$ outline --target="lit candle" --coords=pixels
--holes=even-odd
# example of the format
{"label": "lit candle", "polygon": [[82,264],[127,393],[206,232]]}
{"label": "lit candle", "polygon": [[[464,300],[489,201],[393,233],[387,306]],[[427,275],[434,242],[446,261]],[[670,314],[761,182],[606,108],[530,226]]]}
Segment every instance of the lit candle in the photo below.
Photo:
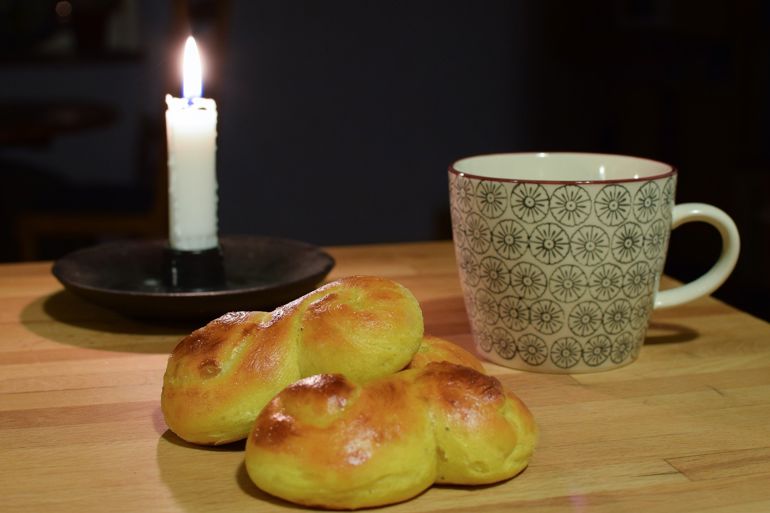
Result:
{"label": "lit candle", "polygon": [[199,251],[218,247],[217,223],[216,137],[217,117],[216,103],[213,99],[202,98],[202,66],[194,38],[190,35],[186,42],[183,61],[183,99],[166,95],[167,106],[166,117],[168,152],[169,192],[169,244],[172,249],[184,251]]}

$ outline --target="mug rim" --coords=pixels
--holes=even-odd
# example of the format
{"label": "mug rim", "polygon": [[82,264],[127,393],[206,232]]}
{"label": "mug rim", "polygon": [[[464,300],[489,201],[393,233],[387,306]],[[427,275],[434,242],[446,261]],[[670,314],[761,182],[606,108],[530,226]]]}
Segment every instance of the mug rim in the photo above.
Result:
{"label": "mug rim", "polygon": [[[496,152],[473,155],[456,160],[448,167],[448,172],[460,176],[472,179],[509,183],[525,183],[561,185],[570,184],[598,184],[631,183],[663,179],[676,175],[678,171],[673,165],[657,160],[629,155],[608,153],[582,152],[566,152],[562,151],[550,152]],[[557,156],[596,157],[622,158],[648,162],[652,164],[664,166],[669,171],[650,176],[608,179],[566,180],[523,179],[482,176],[458,170],[456,166],[459,162],[474,158],[507,156],[547,158],[552,155]]]}

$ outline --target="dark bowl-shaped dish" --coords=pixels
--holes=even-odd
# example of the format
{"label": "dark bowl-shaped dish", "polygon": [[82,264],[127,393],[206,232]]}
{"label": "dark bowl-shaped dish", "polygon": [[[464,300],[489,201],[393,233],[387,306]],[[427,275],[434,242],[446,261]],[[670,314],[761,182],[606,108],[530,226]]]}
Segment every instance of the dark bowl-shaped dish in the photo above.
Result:
{"label": "dark bowl-shaped dish", "polygon": [[55,262],[52,273],[68,290],[92,302],[132,317],[175,320],[213,318],[230,311],[243,310],[268,310],[291,301],[316,287],[334,267],[334,259],[318,247],[306,243],[280,238],[254,236],[229,236],[220,238],[226,282],[209,290],[181,291],[173,288],[166,283],[164,266],[167,244],[166,240],[133,241],[108,243],[73,252]]}

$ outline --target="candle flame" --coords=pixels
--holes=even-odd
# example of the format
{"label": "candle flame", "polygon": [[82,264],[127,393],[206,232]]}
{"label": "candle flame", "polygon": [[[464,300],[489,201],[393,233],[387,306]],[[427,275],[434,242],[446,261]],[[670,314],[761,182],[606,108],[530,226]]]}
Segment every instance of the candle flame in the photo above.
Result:
{"label": "candle flame", "polygon": [[202,67],[199,52],[194,38],[190,35],[186,41],[184,50],[183,65],[183,97],[187,99],[198,98],[202,96]]}

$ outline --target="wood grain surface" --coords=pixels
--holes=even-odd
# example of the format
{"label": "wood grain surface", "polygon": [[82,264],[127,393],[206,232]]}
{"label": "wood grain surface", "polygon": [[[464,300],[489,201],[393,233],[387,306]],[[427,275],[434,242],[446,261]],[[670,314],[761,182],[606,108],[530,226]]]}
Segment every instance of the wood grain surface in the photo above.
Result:
{"label": "wood grain surface", "polygon": [[[688,305],[654,313],[649,334],[638,361],[621,369],[596,374],[554,375],[520,372],[489,364],[485,365],[530,406],[541,428],[541,440],[528,470],[512,480],[487,487],[434,487],[413,500],[386,508],[393,512],[637,512],[770,512],[770,325],[708,297]],[[129,320],[64,292],[50,273],[50,263],[0,265],[0,511],[7,513],[52,511],[93,512],[262,512],[301,509],[266,495],[252,485],[244,470],[242,442],[211,450],[189,446],[167,431],[158,405],[167,355],[181,337],[197,326],[151,323]],[[353,273],[389,276],[410,288],[422,303],[427,331],[473,348],[449,242],[330,248],[338,264],[329,279]]]}

